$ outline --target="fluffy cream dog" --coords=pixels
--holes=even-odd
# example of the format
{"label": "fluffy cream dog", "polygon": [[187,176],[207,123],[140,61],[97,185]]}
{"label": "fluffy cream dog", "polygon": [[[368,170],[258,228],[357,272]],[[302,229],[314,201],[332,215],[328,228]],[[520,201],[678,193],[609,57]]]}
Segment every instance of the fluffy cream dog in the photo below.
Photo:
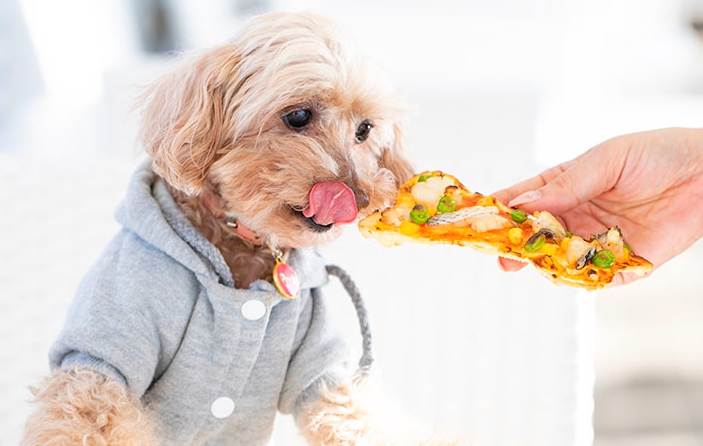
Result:
{"label": "fluffy cream dog", "polygon": [[136,171],[117,216],[123,227],[81,284],[63,330],[49,354],[53,373],[34,390],[38,408],[27,424],[23,445],[263,445],[269,440],[276,411],[293,414],[304,438],[313,445],[439,444],[432,440],[390,438],[374,421],[373,410],[360,402],[358,389],[347,366],[343,339],[330,323],[320,287],[328,280],[324,264],[313,248],[337,238],[343,225],[390,203],[399,184],[413,173],[402,149],[400,123],[403,112],[374,70],[348,52],[335,26],[323,17],[301,14],[270,14],[251,19],[232,43],[195,55],[154,85],[145,96],[142,142],[151,160]]}

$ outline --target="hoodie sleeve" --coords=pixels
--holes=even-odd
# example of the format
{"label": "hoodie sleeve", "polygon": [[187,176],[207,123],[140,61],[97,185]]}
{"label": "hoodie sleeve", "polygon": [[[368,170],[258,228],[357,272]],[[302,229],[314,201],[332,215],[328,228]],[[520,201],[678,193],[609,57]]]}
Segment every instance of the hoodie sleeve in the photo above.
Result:
{"label": "hoodie sleeve", "polygon": [[290,361],[279,402],[279,410],[285,414],[291,413],[297,417],[299,411],[305,402],[317,397],[325,385],[332,386],[346,380],[351,374],[351,367],[349,362],[350,352],[344,338],[333,322],[333,318],[329,314],[328,302],[319,288],[313,288],[311,292],[311,297],[303,309],[300,317],[296,342],[297,347]]}
{"label": "hoodie sleeve", "polygon": [[141,397],[153,381],[167,366],[177,349],[193,305],[192,289],[198,285],[195,276],[165,254],[145,243],[131,232],[122,230],[108,246],[98,261],[81,283],[67,315],[64,327],[49,353],[50,367],[65,369],[77,367],[88,368],[114,377],[125,382],[131,391]]}

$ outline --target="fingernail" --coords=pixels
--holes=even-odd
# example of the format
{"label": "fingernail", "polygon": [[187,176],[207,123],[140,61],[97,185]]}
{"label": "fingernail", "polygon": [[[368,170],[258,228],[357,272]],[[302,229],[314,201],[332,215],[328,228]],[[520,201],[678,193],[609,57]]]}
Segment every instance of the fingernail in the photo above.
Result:
{"label": "fingernail", "polygon": [[536,201],[542,197],[541,191],[537,190],[531,190],[533,191],[528,191],[512,199],[508,204],[508,206],[513,207],[532,202]]}

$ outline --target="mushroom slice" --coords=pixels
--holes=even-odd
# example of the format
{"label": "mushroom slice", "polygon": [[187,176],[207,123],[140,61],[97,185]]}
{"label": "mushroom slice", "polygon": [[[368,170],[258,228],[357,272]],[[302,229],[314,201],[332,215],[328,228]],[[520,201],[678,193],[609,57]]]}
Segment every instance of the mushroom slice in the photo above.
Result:
{"label": "mushroom slice", "polygon": [[624,241],[621,230],[618,226],[613,226],[603,233],[593,236],[593,239],[599,243],[603,249],[611,250],[616,260],[623,260],[626,256],[624,246]]}
{"label": "mushroom slice", "polygon": [[575,265],[576,269],[582,269],[593,259],[597,252],[597,248],[595,246],[591,246],[591,248],[583,255],[579,258]]}
{"label": "mushroom slice", "polygon": [[566,231],[559,221],[551,214],[545,211],[537,212],[534,217],[530,216],[530,221],[532,224],[533,228],[536,233],[544,229],[552,231],[554,240],[559,244],[566,236]]}
{"label": "mushroom slice", "polygon": [[586,241],[581,237],[574,235],[569,239],[565,254],[568,265],[575,265],[576,269],[580,269],[584,268],[596,253],[596,246]]}

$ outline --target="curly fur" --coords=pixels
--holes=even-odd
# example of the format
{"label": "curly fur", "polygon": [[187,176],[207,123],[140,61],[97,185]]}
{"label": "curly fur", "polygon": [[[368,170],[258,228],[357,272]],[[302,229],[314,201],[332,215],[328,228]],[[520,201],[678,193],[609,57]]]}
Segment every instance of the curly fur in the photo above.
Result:
{"label": "curly fur", "polygon": [[378,386],[378,381],[370,377],[329,388],[322,385],[324,398],[306,404],[298,421],[301,433],[309,445],[316,446],[441,446],[459,445],[459,442],[449,441],[433,434],[426,428],[416,426],[385,398]]}
{"label": "curly fur", "polygon": [[[336,27],[322,16],[302,14],[268,14],[252,20],[232,43],[185,58],[179,68],[155,83],[145,94],[141,137],[144,148],[151,157],[154,171],[166,181],[173,197],[194,226],[219,249],[230,268],[236,288],[246,288],[256,279],[270,280],[274,260],[269,247],[285,250],[326,244],[340,234],[340,227],[312,228],[299,212],[308,205],[310,190],[317,182],[342,181],[353,190],[360,217],[390,204],[398,187],[414,172],[403,150],[401,123],[405,112],[368,62],[348,52]],[[84,369],[55,373],[34,390],[38,411],[29,419],[22,445],[155,445],[155,425],[136,397],[128,394],[123,384]],[[300,423],[304,435],[312,445],[343,445],[394,444],[374,420],[378,414],[363,403],[359,388],[352,384],[327,391],[322,401],[310,401]],[[260,235],[262,245],[235,236],[222,217],[227,216]],[[296,129],[286,124],[283,117],[292,110],[309,109],[313,116],[306,128]],[[359,142],[354,136],[361,123],[371,123],[369,138]],[[396,444],[423,444],[416,437]]]}
{"label": "curly fur", "polygon": [[[221,198],[221,210],[236,216],[243,224],[260,232],[274,245],[284,247],[305,247],[327,243],[339,235],[339,227],[323,233],[312,232],[291,212],[305,207],[310,189],[315,183],[328,180],[342,180],[354,190],[361,212],[370,212],[387,204],[393,198],[397,187],[414,172],[404,153],[401,126],[405,111],[391,94],[382,78],[368,69],[369,63],[344,51],[338,29],[325,18],[313,15],[297,15],[292,24],[290,16],[273,14],[253,23],[235,42],[186,60],[178,70],[162,79],[147,93],[141,134],[144,146],[153,159],[155,170],[183,195],[198,196],[208,188]],[[292,131],[282,120],[283,114],[296,108],[309,108],[313,114],[313,122],[303,131]],[[374,125],[369,139],[358,145],[354,140],[354,131],[364,119]],[[188,206],[191,217],[202,212],[196,207]],[[270,29],[283,30],[271,34]]]}
{"label": "curly fur", "polygon": [[96,446],[119,445],[142,446],[153,446],[158,444],[155,434],[155,424],[137,398],[128,394],[124,385],[101,374],[86,370],[75,370],[71,371],[57,371],[32,390],[38,409],[30,418],[27,423],[33,429],[27,429],[21,441],[21,446],[66,446],[71,445]]}

